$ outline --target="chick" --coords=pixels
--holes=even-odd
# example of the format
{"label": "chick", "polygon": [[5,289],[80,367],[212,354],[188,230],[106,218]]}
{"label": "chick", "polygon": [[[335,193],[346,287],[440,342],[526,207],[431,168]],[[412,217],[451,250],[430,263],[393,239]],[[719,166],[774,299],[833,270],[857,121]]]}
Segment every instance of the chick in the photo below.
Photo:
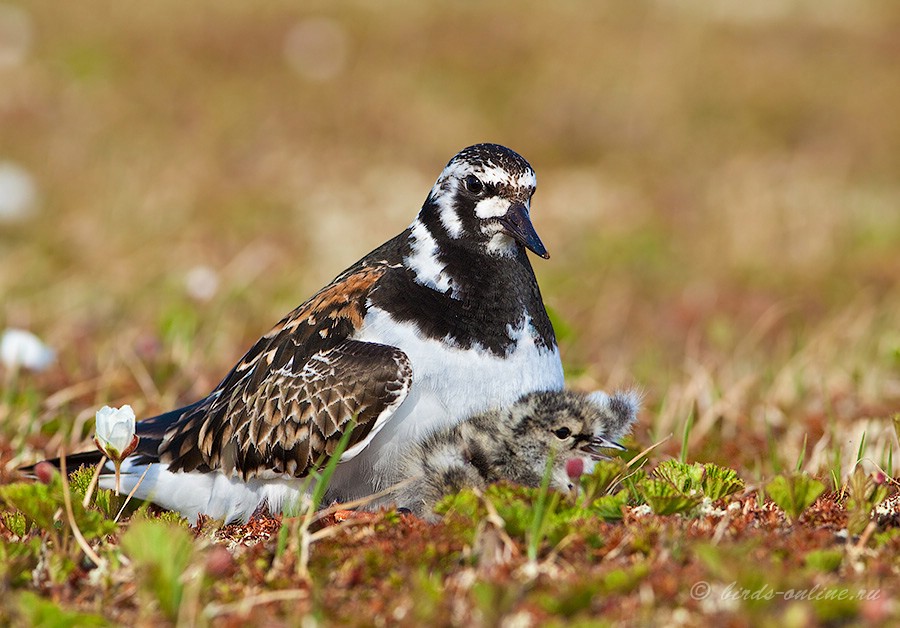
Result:
{"label": "chick", "polygon": [[526,486],[539,487],[545,474],[548,458],[554,455],[549,486],[561,490],[572,489],[572,481],[566,471],[567,462],[580,458],[585,473],[590,473],[596,461],[605,458],[602,449],[625,449],[617,440],[628,433],[636,419],[641,397],[634,389],[608,395],[601,391],[589,394],[565,390],[527,394],[507,408],[493,410],[471,417],[452,427],[438,432],[408,451],[401,460],[402,476],[409,479],[388,495],[368,507],[392,504],[433,522],[439,520],[433,508],[443,497],[467,487],[483,488],[492,483],[505,480]]}

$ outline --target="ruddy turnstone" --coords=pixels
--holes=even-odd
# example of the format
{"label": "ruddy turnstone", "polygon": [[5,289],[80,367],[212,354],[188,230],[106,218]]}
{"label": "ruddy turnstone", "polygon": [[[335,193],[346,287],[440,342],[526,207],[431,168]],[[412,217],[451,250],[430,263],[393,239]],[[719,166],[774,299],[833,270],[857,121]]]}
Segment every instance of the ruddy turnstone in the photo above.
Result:
{"label": "ruddy turnstone", "polygon": [[637,416],[640,397],[633,389],[608,395],[602,392],[587,394],[566,390],[529,393],[509,407],[486,412],[439,431],[408,449],[400,459],[401,475],[411,478],[396,490],[373,504],[379,506],[394,504],[430,521],[438,520],[433,508],[440,499],[465,487],[485,488],[489,484],[504,480],[531,487],[540,486],[549,460],[553,455],[550,486],[559,490],[569,490],[572,481],[567,474],[567,464],[573,459],[581,459],[584,473],[590,473],[596,460],[604,458],[603,449],[625,449],[617,441],[629,432]]}
{"label": "ruddy turnstone", "polygon": [[[190,405],[137,423],[138,451],[122,463],[122,491],[138,487],[135,495],[194,519],[200,513],[227,520],[246,519],[265,501],[273,512],[301,496],[309,471],[332,454],[344,431],[355,425],[330,486],[330,498],[344,500],[372,494],[398,480],[398,463],[405,449],[439,430],[493,407],[509,406],[525,392],[562,389],[563,375],[557,344],[526,250],[549,257],[530,220],[530,202],[536,186],[534,170],[520,154],[497,144],[478,144],[461,150],[444,168],[411,226],[371,252],[279,322],[253,346],[208,396]],[[86,454],[72,461],[89,462],[94,456]],[[113,480],[104,476],[100,485],[111,488]]]}

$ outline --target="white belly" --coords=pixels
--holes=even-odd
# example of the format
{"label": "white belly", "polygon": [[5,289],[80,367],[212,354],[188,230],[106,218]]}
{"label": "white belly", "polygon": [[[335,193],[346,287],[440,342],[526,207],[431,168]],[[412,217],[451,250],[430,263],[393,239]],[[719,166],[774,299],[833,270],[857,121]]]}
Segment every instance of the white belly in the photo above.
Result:
{"label": "white belly", "polygon": [[[440,342],[422,337],[415,325],[394,322],[383,310],[371,308],[356,339],[396,346],[406,353],[412,364],[413,380],[409,395],[365,449],[353,458],[338,465],[326,499],[344,501],[368,495],[399,481],[397,466],[401,451],[411,443],[420,441],[436,430],[448,427],[468,417],[493,407],[509,405],[525,393],[537,390],[554,390],[563,388],[563,373],[558,351],[537,347],[534,341],[534,331],[528,319],[520,330],[511,330],[511,335],[518,340],[515,350],[502,359],[486,351],[453,349]],[[273,512],[301,500],[309,485],[306,478],[255,479],[246,482],[217,473],[171,473],[162,462],[152,466],[134,495],[141,499],[149,499],[164,507],[177,511],[194,521],[199,513],[227,520],[246,520],[262,501],[266,501]],[[134,466],[130,458],[123,463],[121,489],[127,493],[136,486],[145,467]],[[100,481],[103,488],[112,488],[113,478],[105,475]]]}
{"label": "white belly", "polygon": [[540,347],[535,344],[536,333],[527,317],[522,328],[509,331],[518,341],[514,350],[503,358],[485,350],[462,350],[423,336],[413,323],[397,323],[383,310],[371,308],[356,339],[396,346],[405,352],[412,364],[413,380],[409,395],[367,447],[353,459],[341,464],[332,479],[331,497],[343,499],[358,497],[396,482],[395,467],[400,451],[411,443],[420,441],[436,430],[446,428],[468,417],[493,407],[509,405],[526,393],[538,390],[555,390],[564,387],[563,373],[558,350]]}
{"label": "white belly", "polygon": [[[154,463],[149,466],[135,464],[133,457],[123,461],[120,488],[122,495],[128,495],[133,489],[136,499],[149,500],[167,509],[176,511],[195,524],[200,513],[215,519],[223,519],[226,523],[237,520],[246,522],[263,501],[267,503],[271,513],[280,512],[285,506],[299,511],[311,483],[305,478],[265,479],[255,478],[245,482],[238,478],[228,477],[221,473],[170,472],[165,463]],[[115,487],[114,475],[101,475],[99,482],[100,488],[111,489]],[[106,468],[112,472],[114,466],[108,461]]]}

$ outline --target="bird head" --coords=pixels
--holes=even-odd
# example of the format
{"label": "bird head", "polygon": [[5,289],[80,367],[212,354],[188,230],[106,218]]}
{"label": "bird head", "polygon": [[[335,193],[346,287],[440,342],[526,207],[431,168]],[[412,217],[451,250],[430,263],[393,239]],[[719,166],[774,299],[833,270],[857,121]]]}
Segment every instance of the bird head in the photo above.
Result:
{"label": "bird head", "polygon": [[519,400],[511,409],[510,438],[520,463],[527,466],[532,476],[543,477],[549,458],[553,458],[552,485],[562,491],[573,487],[567,468],[572,469],[571,461],[578,461],[575,467],[589,474],[598,460],[609,459],[604,451],[625,449],[617,440],[629,432],[636,419],[641,397],[634,391],[630,390],[609,395],[601,391],[590,394],[567,391],[559,391],[532,393]]}
{"label": "bird head", "polygon": [[501,145],[484,143],[467,147],[452,158],[437,180],[423,208],[423,218],[435,218],[450,240],[471,243],[493,256],[512,256],[523,247],[544,258],[550,257],[533,226],[530,217],[530,202],[536,188],[535,173],[527,161],[517,153]]}

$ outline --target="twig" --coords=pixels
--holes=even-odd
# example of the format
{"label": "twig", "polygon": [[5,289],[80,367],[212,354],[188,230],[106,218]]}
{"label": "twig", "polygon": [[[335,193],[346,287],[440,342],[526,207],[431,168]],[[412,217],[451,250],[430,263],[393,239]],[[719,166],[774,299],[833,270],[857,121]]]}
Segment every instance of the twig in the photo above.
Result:
{"label": "twig", "polygon": [[[560,556],[560,552],[580,537],[575,531],[564,536],[554,547],[550,549],[543,562],[548,563],[555,563]],[[566,564],[570,566],[572,566],[568,563]]]}
{"label": "twig", "polygon": [[138,481],[130,492],[127,496],[118,513],[114,520],[117,524],[119,520],[125,508],[141,484],[143,480],[153,463],[149,463],[142,474]]}
{"label": "twig", "polygon": [[319,520],[341,510],[348,510],[371,503],[379,498],[390,494],[412,482],[418,478],[413,477],[402,481],[375,493],[347,502],[337,503],[316,512],[317,516],[315,520]]}
{"label": "twig", "polygon": [[180,603],[178,609],[178,614],[175,626],[197,626],[200,612],[200,594],[203,582],[204,572],[204,566],[195,564],[188,567],[179,579],[183,586],[183,591]]}
{"label": "twig", "polygon": [[243,615],[247,615],[254,606],[276,602],[304,599],[309,598],[309,591],[305,589],[294,589],[290,590],[285,590],[265,592],[251,597],[247,597],[233,603],[227,604],[209,604],[204,611],[204,615],[209,618],[216,617],[228,613],[236,611]]}
{"label": "twig", "polygon": [[864,530],[859,539],[856,545],[856,549],[860,551],[865,548],[868,542],[873,534],[877,529],[878,525],[876,521],[869,521],[868,525]]}
{"label": "twig", "polygon": [[86,509],[89,505],[92,497],[97,485],[101,471],[107,460],[106,456],[103,455],[95,470],[90,483],[87,489],[82,505]]}
{"label": "twig", "polygon": [[627,543],[631,543],[635,537],[634,533],[627,532],[622,538],[618,544],[602,557],[601,562],[612,561],[625,551],[625,547]]}
{"label": "twig", "polygon": [[721,541],[725,534],[731,521],[732,513],[730,509],[726,509],[725,514],[718,523],[716,527],[711,541],[713,546],[717,546]]}
{"label": "twig", "polygon": [[76,523],[72,506],[71,498],[66,466],[65,450],[62,446],[60,449],[60,467],[63,492],[63,498],[69,524],[77,543],[92,562],[98,567],[102,565],[102,560],[90,546],[87,542]]}
{"label": "twig", "polygon": [[515,543],[506,531],[504,519],[500,516],[493,503],[484,495],[482,491],[475,489],[475,492],[485,507],[487,514],[486,518],[496,529],[500,538],[508,552],[508,559],[518,554],[518,549]]}
{"label": "twig", "polygon": [[509,564],[514,557],[518,556],[519,552],[518,547],[506,531],[505,520],[500,516],[492,502],[486,497],[482,491],[476,489],[476,494],[484,505],[487,513],[485,523],[491,526],[500,542],[501,551],[497,561],[493,561],[494,557],[489,555],[484,544],[485,540],[486,527],[479,526],[482,543],[479,551],[481,555],[479,563],[488,569],[498,564],[502,565]]}
{"label": "twig", "polygon": [[308,580],[309,576],[307,565],[309,560],[311,545],[318,541],[331,536],[346,526],[350,521],[345,521],[312,533],[308,532],[312,524],[340,510],[344,510],[370,503],[383,496],[391,493],[411,482],[414,478],[409,478],[374,494],[349,502],[333,505],[327,508],[316,511],[312,510],[314,500],[310,502],[310,506],[299,520],[297,531],[300,545],[299,566],[299,576]]}
{"label": "twig", "polygon": [[44,415],[51,416],[62,406],[71,401],[81,396],[86,395],[95,391],[99,388],[99,378],[79,382],[57,391],[52,394],[46,399],[42,405],[44,409]]}
{"label": "twig", "polygon": [[[357,506],[364,505],[396,490],[415,480],[417,478],[409,478],[371,495],[366,496],[349,502],[338,503],[317,512],[314,521],[320,520],[334,513],[344,510],[349,510]],[[348,518],[333,525],[321,528],[315,532],[309,534],[311,544],[320,540],[331,537],[340,531],[348,527],[370,522],[366,521],[356,520]]]}
{"label": "twig", "polygon": [[672,433],[668,435],[645,449],[631,459],[626,466],[631,467],[635,465],[643,459],[645,459],[646,455],[653,450],[664,443],[672,437]]}
{"label": "twig", "polygon": [[870,463],[880,472],[885,476],[885,480],[890,484],[900,486],[900,482],[892,476],[892,471],[883,469],[880,464],[876,462],[870,457],[866,457],[862,458],[859,462],[865,461]]}

